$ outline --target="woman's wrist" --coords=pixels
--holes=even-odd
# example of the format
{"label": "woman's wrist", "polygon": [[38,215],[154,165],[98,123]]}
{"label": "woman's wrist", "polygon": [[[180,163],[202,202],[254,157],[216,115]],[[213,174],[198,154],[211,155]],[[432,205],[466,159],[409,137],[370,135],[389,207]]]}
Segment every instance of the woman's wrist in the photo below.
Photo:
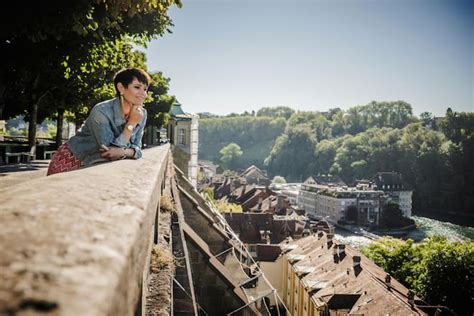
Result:
{"label": "woman's wrist", "polygon": [[130,119],[126,122],[126,125],[133,125],[133,127],[136,127],[138,125],[139,121],[135,121]]}
{"label": "woman's wrist", "polygon": [[121,158],[122,160],[128,158],[127,149],[126,147],[122,147],[123,149],[123,154]]}

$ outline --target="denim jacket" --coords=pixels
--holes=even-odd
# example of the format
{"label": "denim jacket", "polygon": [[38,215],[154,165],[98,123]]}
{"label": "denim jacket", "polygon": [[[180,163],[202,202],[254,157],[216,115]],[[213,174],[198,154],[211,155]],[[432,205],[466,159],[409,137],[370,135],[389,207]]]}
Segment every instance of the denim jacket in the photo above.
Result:
{"label": "denim jacket", "polygon": [[147,117],[147,113],[144,108],[144,115],[142,119],[133,131],[129,142],[121,135],[126,123],[120,104],[119,97],[96,104],[92,109],[89,116],[86,120],[80,131],[68,140],[69,147],[75,157],[82,161],[86,167],[96,162],[108,161],[100,156],[100,149],[101,145],[122,147],[134,149],[135,153],[133,158],[138,159],[142,157],[141,146],[141,142]]}

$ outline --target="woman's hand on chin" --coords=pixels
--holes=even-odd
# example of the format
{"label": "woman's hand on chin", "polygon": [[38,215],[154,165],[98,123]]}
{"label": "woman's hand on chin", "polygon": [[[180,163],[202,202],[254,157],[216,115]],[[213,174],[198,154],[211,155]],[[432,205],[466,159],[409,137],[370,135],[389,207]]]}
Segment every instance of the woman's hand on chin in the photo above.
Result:
{"label": "woman's hand on chin", "polygon": [[142,119],[144,115],[144,110],[142,106],[140,105],[133,105],[129,114],[128,121],[128,123],[135,125],[137,125]]}

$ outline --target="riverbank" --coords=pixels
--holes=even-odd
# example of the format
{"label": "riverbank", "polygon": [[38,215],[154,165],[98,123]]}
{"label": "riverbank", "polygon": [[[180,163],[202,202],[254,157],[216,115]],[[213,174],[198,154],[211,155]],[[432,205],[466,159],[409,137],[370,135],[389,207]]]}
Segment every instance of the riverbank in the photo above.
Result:
{"label": "riverbank", "polygon": [[[416,243],[422,242],[426,238],[436,235],[445,237],[451,241],[474,242],[474,227],[469,227],[463,226],[419,216],[413,216],[416,226],[416,228],[409,231],[404,236],[391,236],[393,237],[406,240],[407,239],[411,239]],[[372,234],[356,227],[350,227],[343,225],[334,225],[336,228],[336,237],[337,239],[347,243],[356,249],[360,249],[370,244],[379,238],[383,237],[383,234],[379,235]]]}
{"label": "riverbank", "polygon": [[404,227],[393,229],[375,229],[370,232],[379,236],[386,236],[386,235],[398,238],[402,238],[406,237],[409,233],[417,229],[416,225],[414,223],[413,225],[409,225]]}
{"label": "riverbank", "polygon": [[455,241],[465,241],[474,242],[474,227],[458,225],[452,223],[429,218],[420,216],[412,216],[412,219],[416,222],[417,229],[409,233],[407,237],[417,242],[422,240],[427,237],[435,235],[439,235],[444,236],[450,240]]}
{"label": "riverbank", "polygon": [[368,231],[361,227],[360,226],[343,224],[334,223],[330,223],[340,229],[347,230],[345,231],[350,232],[358,236],[362,236],[370,239],[373,240],[380,238],[378,235]]}
{"label": "riverbank", "polygon": [[439,221],[448,222],[457,225],[465,226],[470,227],[474,227],[474,215],[462,213],[457,213],[448,211],[436,210],[431,210],[428,212],[422,212],[418,211],[413,215],[416,216],[428,218]]}

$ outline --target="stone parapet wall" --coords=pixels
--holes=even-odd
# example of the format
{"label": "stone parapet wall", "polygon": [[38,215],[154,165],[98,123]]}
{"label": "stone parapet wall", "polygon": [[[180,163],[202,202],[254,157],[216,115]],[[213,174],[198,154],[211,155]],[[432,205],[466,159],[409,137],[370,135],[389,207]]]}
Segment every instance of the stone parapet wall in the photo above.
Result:
{"label": "stone parapet wall", "polygon": [[140,310],[142,286],[142,280],[146,273],[148,253],[153,241],[153,227],[170,149],[168,145],[145,150],[141,160],[125,160],[103,164],[79,170],[36,179],[6,188],[0,188],[0,315],[45,313],[52,315],[131,315]]}

